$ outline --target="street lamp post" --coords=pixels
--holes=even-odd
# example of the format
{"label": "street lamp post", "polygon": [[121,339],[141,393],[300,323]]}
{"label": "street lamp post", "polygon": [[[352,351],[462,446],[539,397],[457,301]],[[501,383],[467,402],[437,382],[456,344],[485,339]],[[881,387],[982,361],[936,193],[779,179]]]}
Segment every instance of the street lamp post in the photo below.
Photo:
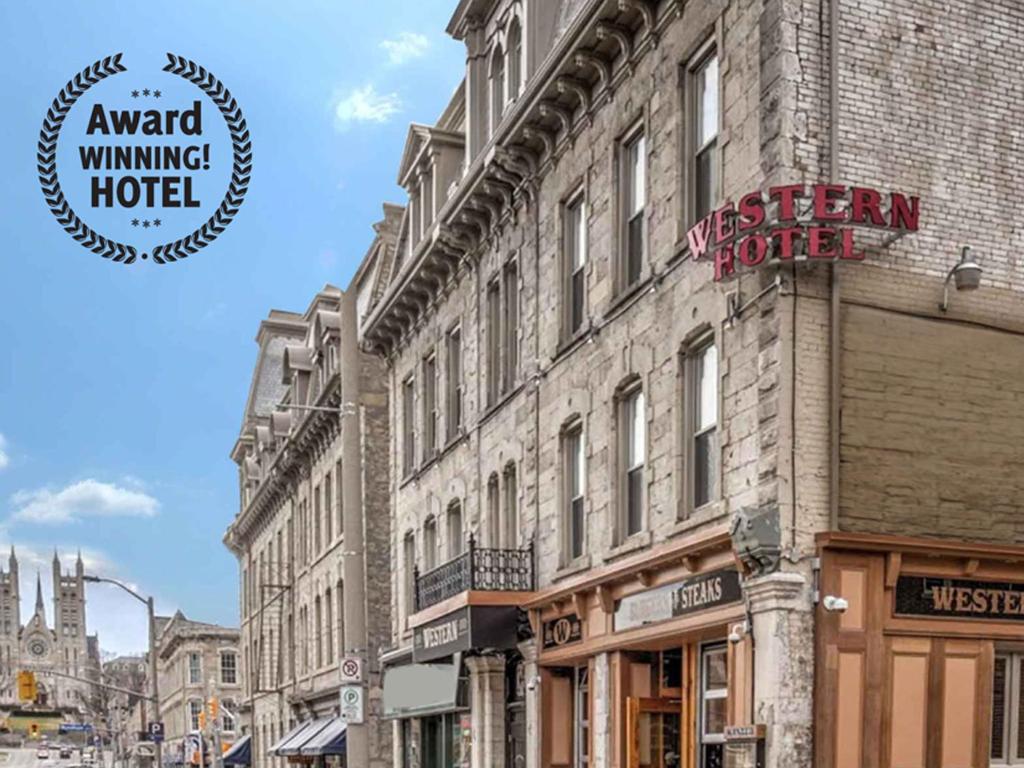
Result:
{"label": "street lamp post", "polygon": [[[145,598],[123,583],[115,579],[93,575],[84,575],[82,580],[92,583],[108,583],[119,587],[146,606],[148,615],[149,649],[149,660],[151,683],[151,717],[150,722],[159,722],[161,717],[156,655],[156,631],[154,601],[152,596]],[[162,740],[154,740],[156,768],[163,768],[162,757]]]}

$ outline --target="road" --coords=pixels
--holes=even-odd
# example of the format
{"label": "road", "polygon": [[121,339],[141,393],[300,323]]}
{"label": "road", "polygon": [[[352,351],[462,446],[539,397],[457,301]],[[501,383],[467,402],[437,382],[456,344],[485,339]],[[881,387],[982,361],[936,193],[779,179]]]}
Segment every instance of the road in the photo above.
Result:
{"label": "road", "polygon": [[[42,759],[37,756],[37,748],[0,748],[0,768],[69,768],[82,765],[81,757],[76,749],[71,759],[58,759],[56,750],[50,750],[51,759]],[[111,763],[111,753],[107,749],[103,754],[103,762],[95,764],[97,768],[108,768]]]}

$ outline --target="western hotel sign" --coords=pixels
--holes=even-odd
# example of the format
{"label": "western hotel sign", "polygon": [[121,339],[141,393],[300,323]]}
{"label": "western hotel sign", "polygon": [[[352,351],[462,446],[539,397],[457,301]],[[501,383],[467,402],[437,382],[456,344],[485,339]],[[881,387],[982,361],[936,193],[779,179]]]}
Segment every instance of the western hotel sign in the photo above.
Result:
{"label": "western hotel sign", "polygon": [[898,579],[895,591],[895,611],[896,615],[953,618],[976,620],[1001,620],[1024,621],[1024,584],[957,579],[947,579],[911,576],[902,576]]}
{"label": "western hotel sign", "polygon": [[697,222],[687,233],[690,256],[695,260],[713,259],[715,266],[715,280],[720,281],[732,276],[741,268],[752,268],[767,263],[780,263],[797,259],[861,261],[866,257],[863,251],[858,249],[855,239],[855,227],[869,227],[898,233],[917,232],[919,220],[919,198],[895,192],[885,194],[872,188],[832,184],[796,185],[770,187],[767,192],[753,191],[742,196],[736,204],[730,201]]}

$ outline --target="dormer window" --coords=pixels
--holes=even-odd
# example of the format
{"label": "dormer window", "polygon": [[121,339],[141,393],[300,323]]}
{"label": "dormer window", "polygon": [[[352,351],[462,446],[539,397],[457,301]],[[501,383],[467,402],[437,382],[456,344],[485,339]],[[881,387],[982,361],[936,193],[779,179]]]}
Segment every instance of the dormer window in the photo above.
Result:
{"label": "dormer window", "polygon": [[510,101],[516,99],[520,94],[522,87],[522,30],[518,18],[514,18],[510,25],[507,38],[508,48],[508,97]]}
{"label": "dormer window", "polygon": [[495,132],[503,114],[506,95],[505,62],[503,50],[501,46],[497,44],[491,57],[490,76],[491,106],[491,136]]}

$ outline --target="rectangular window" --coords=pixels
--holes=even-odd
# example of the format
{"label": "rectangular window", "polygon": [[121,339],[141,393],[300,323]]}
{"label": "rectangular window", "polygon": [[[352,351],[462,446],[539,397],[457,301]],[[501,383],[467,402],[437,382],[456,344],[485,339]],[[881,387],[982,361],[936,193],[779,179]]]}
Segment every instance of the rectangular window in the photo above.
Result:
{"label": "rectangular window", "polygon": [[315,628],[315,656],[317,669],[321,668],[324,662],[323,655],[323,614],[321,597],[317,596],[314,604],[315,610],[314,614]]}
{"label": "rectangular window", "polygon": [[504,475],[505,503],[504,532],[503,546],[510,549],[517,548],[519,540],[518,493],[516,468],[514,463],[510,463],[506,468]]}
{"label": "rectangular window", "polygon": [[585,481],[585,461],[582,423],[577,422],[568,428],[563,439],[563,449],[565,480],[565,496],[566,502],[565,523],[567,554],[570,561],[581,557],[585,551],[585,519],[584,515]]}
{"label": "rectangular window", "polygon": [[487,499],[488,509],[488,529],[490,534],[489,543],[492,548],[500,548],[501,542],[502,529],[500,511],[500,496],[498,474],[492,474],[488,482],[488,495]]}
{"label": "rectangular window", "polygon": [[221,721],[221,730],[225,732],[233,733],[236,728],[235,719],[233,714],[236,710],[236,705],[234,701],[230,700],[225,700],[220,707]]}
{"label": "rectangular window", "polygon": [[334,606],[331,591],[328,587],[326,591],[324,600],[325,618],[325,656],[326,664],[331,665],[334,660],[334,644],[333,640],[334,626]]}
{"label": "rectangular window", "polygon": [[339,459],[335,466],[336,499],[337,529],[339,537],[344,533],[344,511],[343,500],[342,477],[342,463]]}
{"label": "rectangular window", "polygon": [[192,731],[196,731],[200,730],[200,716],[203,710],[203,703],[200,701],[193,701],[189,701],[189,713],[190,727]]}
{"label": "rectangular window", "polygon": [[222,684],[237,684],[237,657],[236,653],[229,651],[222,651],[220,654],[220,675]]}
{"label": "rectangular window", "polygon": [[423,429],[423,461],[428,462],[435,456],[437,447],[436,442],[438,417],[437,400],[437,371],[436,358],[434,354],[430,354],[423,362],[423,402],[422,407]]}
{"label": "rectangular window", "polygon": [[503,341],[504,363],[502,393],[508,393],[517,379],[519,356],[518,352],[519,314],[518,270],[516,261],[510,261],[503,270],[504,314]]}
{"label": "rectangular window", "polygon": [[643,131],[637,131],[624,141],[621,148],[622,167],[621,178],[621,188],[624,229],[622,235],[622,287],[627,288],[635,284],[641,278],[645,244],[645,227],[644,216],[646,200],[646,160],[645,137]]}
{"label": "rectangular window", "polygon": [[403,549],[404,583],[406,615],[407,616],[415,612],[415,565],[416,559],[414,534],[410,532],[404,537],[403,544]]}
{"label": "rectangular window", "polygon": [[425,572],[432,570],[436,567],[437,563],[438,544],[437,533],[437,523],[436,519],[432,517],[424,523],[424,539],[423,543],[424,551],[424,555],[423,559]]}
{"label": "rectangular window", "polygon": [[566,336],[573,337],[583,326],[586,313],[586,269],[587,251],[585,195],[581,191],[567,203],[563,213],[564,257],[566,280],[565,288]]}
{"label": "rectangular window", "polygon": [[457,327],[448,332],[447,341],[447,439],[452,440],[462,431],[462,403],[463,399],[461,329]]}
{"label": "rectangular window", "polygon": [[337,615],[337,626],[338,638],[337,642],[339,654],[344,655],[346,652],[344,626],[344,610],[345,606],[344,597],[344,583],[339,580],[336,587]]}
{"label": "rectangular window", "polygon": [[414,408],[415,404],[414,377],[410,376],[403,381],[402,390],[403,443],[403,472],[405,476],[411,475],[415,468],[415,439]]}
{"label": "rectangular window", "polygon": [[718,349],[712,340],[696,347],[686,355],[685,385],[688,410],[686,418],[690,437],[685,452],[691,489],[689,504],[695,509],[715,500],[718,495]]}
{"label": "rectangular window", "polygon": [[501,341],[500,321],[501,317],[500,282],[496,279],[488,285],[486,301],[487,321],[486,369],[487,381],[487,402],[490,407],[496,404],[500,393]]}
{"label": "rectangular window", "polygon": [[723,765],[727,703],[728,684],[726,647],[721,645],[703,647],[701,653],[699,717],[698,725],[700,768],[716,768]]}
{"label": "rectangular window", "polygon": [[314,549],[314,556],[318,554],[321,550],[322,545],[321,534],[321,493],[320,484],[314,485],[313,496],[313,517],[314,539],[313,543]]}
{"label": "rectangular window", "polygon": [[996,655],[993,666],[992,709],[992,727],[990,747],[991,766],[1024,766],[1024,653],[1001,653]]}
{"label": "rectangular window", "polygon": [[324,477],[323,486],[323,507],[325,531],[325,541],[328,548],[333,540],[333,532],[334,512],[332,504],[332,479],[331,474],[328,470]]}
{"label": "rectangular window", "polygon": [[589,764],[589,671],[587,666],[581,666],[574,669],[573,682],[573,744],[574,768],[588,768]]}
{"label": "rectangular window", "polygon": [[447,527],[448,551],[449,559],[453,559],[461,554],[463,550],[462,512],[460,503],[456,502],[449,506],[447,517]]}
{"label": "rectangular window", "polygon": [[200,654],[196,652],[191,652],[188,654],[189,674],[189,684],[200,684],[203,682],[202,677],[202,667]]}
{"label": "rectangular window", "polygon": [[621,453],[623,458],[622,493],[624,508],[622,529],[626,537],[639,533],[643,525],[644,495],[644,474],[646,455],[646,442],[645,397],[642,389],[637,387],[624,395],[621,402],[621,433],[623,443]]}
{"label": "rectangular window", "polygon": [[711,211],[718,198],[718,158],[719,94],[719,71],[717,54],[713,51],[702,57],[691,71],[694,105],[693,111],[694,151],[692,166],[694,210],[694,220],[699,220]]}

